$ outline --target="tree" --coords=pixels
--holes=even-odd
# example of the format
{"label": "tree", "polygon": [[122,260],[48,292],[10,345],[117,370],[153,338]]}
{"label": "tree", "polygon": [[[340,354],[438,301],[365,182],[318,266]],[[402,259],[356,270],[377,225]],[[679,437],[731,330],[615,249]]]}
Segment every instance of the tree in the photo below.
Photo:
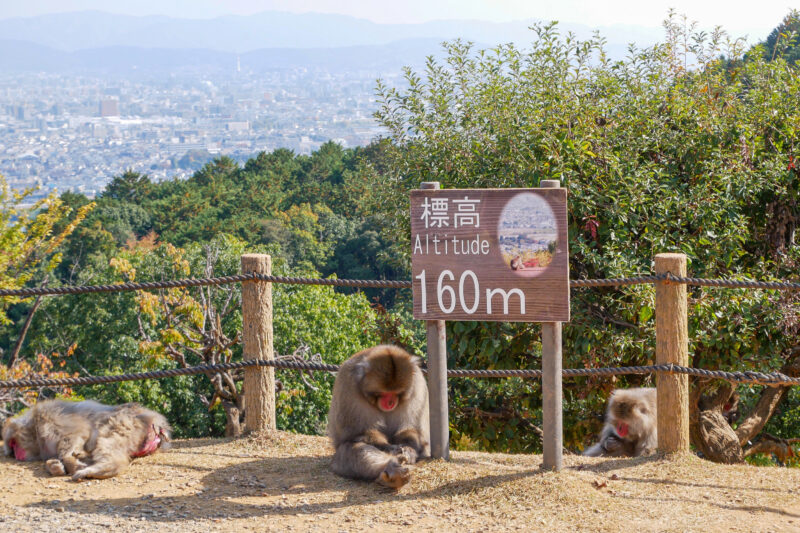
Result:
{"label": "tree", "polygon": [[761,43],[763,59],[770,60],[776,57],[783,57],[788,63],[796,63],[800,58],[800,11],[796,10],[792,10],[774,30],[770,33],[765,42]]}
{"label": "tree", "polygon": [[[0,362],[0,380],[35,379],[58,379],[78,376],[61,370],[66,364],[65,358],[70,356],[72,352],[69,351],[65,354],[53,353],[48,356],[40,353],[32,363],[24,360],[17,361],[12,365],[6,366]],[[56,394],[62,396],[69,396],[73,393],[71,387],[58,386],[45,388],[16,388],[0,389],[0,414],[4,419],[17,413],[21,408],[30,407],[41,397],[51,394]]]}
{"label": "tree", "polygon": [[[625,61],[609,61],[600,36],[584,41],[559,33],[557,24],[534,26],[535,37],[529,51],[508,44],[480,51],[462,40],[445,44],[445,60],[429,59],[422,74],[406,68],[403,90],[379,81],[378,121],[389,133],[388,166],[373,206],[396,221],[394,254],[408,259],[408,192],[424,181],[439,181],[443,188],[500,187],[536,187],[542,179],[559,179],[569,190],[570,273],[573,278],[613,278],[649,272],[654,253],[679,250],[687,254],[692,275],[703,277],[793,278],[800,256],[794,233],[800,216],[796,201],[800,184],[800,166],[795,163],[800,146],[800,74],[780,56],[769,62],[758,56],[742,62],[743,44],[722,32],[698,33],[671,15],[665,24],[666,42],[642,50],[632,46]],[[794,364],[798,296],[767,291],[722,291],[691,288],[690,347],[695,367],[746,370],[787,368]],[[654,360],[654,287],[641,285],[572,292],[572,322],[564,328],[565,366],[589,367],[649,364]],[[472,383],[458,382],[455,438],[480,446],[530,450],[539,449],[537,438],[502,437],[507,428],[537,422],[541,405],[530,397],[539,384]],[[535,325],[448,323],[452,364],[503,368],[540,365],[539,327]],[[593,417],[613,386],[651,384],[650,378],[632,377],[616,380],[584,379],[565,382],[565,443],[579,450],[601,426]],[[772,393],[768,391],[744,395],[743,404],[760,417],[758,402]],[[738,427],[751,424],[747,415]]]}
{"label": "tree", "polygon": [[[240,342],[240,336],[222,327],[224,322],[236,309],[240,301],[234,298],[238,293],[233,285],[198,287],[194,290],[183,287],[161,290],[156,294],[141,290],[136,296],[138,308],[139,351],[152,358],[168,357],[184,368],[191,366],[192,362],[210,365],[231,362],[233,355],[232,347]],[[210,409],[221,403],[226,415],[225,436],[238,436],[242,433],[241,420],[244,410],[244,397],[236,383],[235,371],[220,371],[210,378],[214,393],[210,398],[200,394],[199,399]],[[176,279],[190,275],[190,266],[180,250],[167,243],[145,252],[160,255],[163,260],[167,279]],[[216,242],[203,246],[205,258],[202,276],[214,277],[221,250]],[[112,259],[112,266],[129,281],[134,281],[136,271],[124,257]],[[145,325],[145,320],[156,330],[153,335]]]}
{"label": "tree", "polygon": [[[173,289],[155,292],[127,292],[72,295],[46,299],[32,326],[26,355],[30,358],[37,352],[66,351],[71,346],[74,355],[67,359],[65,371],[77,371],[84,375],[101,375],[241,360],[241,284],[231,284],[214,287]],[[291,358],[316,356],[333,365],[378,341],[373,329],[374,314],[363,294],[339,294],[331,287],[277,285],[273,285],[275,352]],[[77,388],[77,393],[113,403],[137,401],[164,413],[176,428],[176,435],[182,438],[236,433],[242,429],[241,372],[223,372],[207,378],[203,375]],[[288,270],[284,262],[268,247],[253,247],[229,235],[221,235],[208,243],[194,243],[183,249],[145,237],[104,264],[92,263],[78,273],[77,283],[111,284],[129,280],[152,281],[190,277],[233,275],[239,273],[242,253],[272,253],[274,274],[319,277],[314,270]],[[279,428],[315,433],[323,432],[333,379],[328,373],[302,374],[289,370],[278,373],[277,416]]]}
{"label": "tree", "polygon": [[[95,204],[87,204],[77,209],[72,217],[72,208],[67,206],[53,193],[25,208],[22,203],[35,191],[30,189],[20,192],[10,189],[4,177],[0,174],[0,289],[20,289],[38,277],[40,285],[46,285],[52,272],[59,264],[63,256],[56,250],[64,240],[86,216]],[[27,314],[7,365],[13,367],[30,324],[31,319],[40,302],[38,297]],[[7,325],[10,321],[6,313],[10,305],[22,302],[22,297],[0,297],[0,325]],[[56,226],[63,223],[62,227],[55,233]]]}
{"label": "tree", "polygon": [[284,256],[290,264],[294,264],[302,268],[319,269],[326,264],[331,255],[333,243],[324,239],[323,233],[324,229],[320,222],[320,217],[331,217],[332,211],[323,204],[316,204],[312,207],[308,204],[294,205],[284,212],[280,212],[273,218],[266,220],[263,225],[264,229],[263,236],[264,242],[280,245]]}
{"label": "tree", "polygon": [[148,195],[153,185],[148,176],[129,169],[119,176],[115,176],[112,180],[106,187],[102,195],[103,197],[126,202],[136,202],[140,201]]}

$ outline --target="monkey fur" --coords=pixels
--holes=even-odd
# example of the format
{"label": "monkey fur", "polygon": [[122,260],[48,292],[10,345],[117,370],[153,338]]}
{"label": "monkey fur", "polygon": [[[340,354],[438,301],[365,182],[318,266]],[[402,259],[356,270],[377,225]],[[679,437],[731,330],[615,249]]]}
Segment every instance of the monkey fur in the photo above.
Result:
{"label": "monkey fur", "polygon": [[373,481],[396,490],[410,481],[411,466],[419,460],[430,456],[430,437],[427,387],[417,357],[412,356],[402,349],[391,345],[380,345],[355,354],[342,364],[336,376],[328,419],[328,434],[336,451],[331,466],[334,473],[345,477]]}
{"label": "monkey fur", "polygon": [[633,388],[614,390],[610,396],[605,418],[605,424],[600,436],[599,442],[584,451],[583,455],[588,456],[623,457],[637,457],[654,453],[657,447],[657,411],[656,388]]}
{"label": "monkey fur", "polygon": [[77,402],[58,400],[46,400],[38,403],[21,415],[5,420],[2,431],[4,454],[23,461],[44,460],[48,471],[51,475],[70,475],[76,481],[86,478],[103,479],[117,475],[126,469],[133,458],[148,455],[167,448],[171,433],[171,429],[166,419],[160,414],[133,403],[116,406],[110,406],[89,400]]}

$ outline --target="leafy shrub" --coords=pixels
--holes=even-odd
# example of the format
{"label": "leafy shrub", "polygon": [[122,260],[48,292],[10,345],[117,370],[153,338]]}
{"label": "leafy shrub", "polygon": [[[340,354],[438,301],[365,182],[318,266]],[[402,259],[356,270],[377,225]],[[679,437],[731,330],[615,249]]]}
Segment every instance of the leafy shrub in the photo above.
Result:
{"label": "leafy shrub", "polygon": [[[744,46],[721,31],[698,33],[672,16],[665,22],[666,42],[644,49],[631,46],[626,60],[609,61],[600,36],[582,42],[571,35],[561,35],[556,24],[535,26],[531,48],[522,50],[511,44],[482,50],[460,40],[445,44],[445,60],[429,59],[424,72],[405,70],[406,89],[378,84],[380,108],[375,115],[390,137],[389,166],[375,207],[396,218],[396,254],[409,258],[408,192],[424,181],[440,181],[442,188],[537,187],[541,179],[558,179],[569,192],[568,216],[571,278],[612,278],[651,272],[654,254],[679,250],[688,256],[691,276],[795,280],[800,254],[793,237],[800,215],[796,200],[800,186],[800,72],[778,54],[771,62],[756,53],[743,60]],[[771,292],[694,288],[690,288],[690,353],[696,366],[737,370],[776,370],[792,356],[797,326],[797,295]],[[572,321],[564,327],[564,367],[626,366],[654,363],[654,287],[640,286],[575,290],[572,294]],[[539,450],[536,434],[505,436],[500,424],[538,423],[538,383],[522,386],[513,380],[478,383],[465,380],[451,382],[451,397],[456,399],[454,442],[502,450]],[[452,366],[539,367],[541,350],[538,325],[448,323]],[[649,384],[649,377],[565,380],[565,444],[580,450],[599,429],[604,399],[614,386]]]}

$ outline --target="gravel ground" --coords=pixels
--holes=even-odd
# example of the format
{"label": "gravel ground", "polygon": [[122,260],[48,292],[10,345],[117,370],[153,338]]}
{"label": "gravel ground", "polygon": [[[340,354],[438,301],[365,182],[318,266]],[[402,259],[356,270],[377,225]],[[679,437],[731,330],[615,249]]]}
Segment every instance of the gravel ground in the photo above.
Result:
{"label": "gravel ground", "polygon": [[8,458],[0,458],[0,528],[13,532],[82,531],[248,531],[455,531],[624,531],[800,531],[800,469],[716,465],[691,456],[628,459],[598,459],[567,455],[562,473],[541,472],[541,456],[453,452],[451,462],[432,461],[419,465],[410,484],[396,492],[334,476],[326,469],[332,452],[324,438],[280,433],[235,440],[179,440],[169,452],[136,460],[128,471],[116,478],[79,483],[47,476],[42,463],[20,463]]}

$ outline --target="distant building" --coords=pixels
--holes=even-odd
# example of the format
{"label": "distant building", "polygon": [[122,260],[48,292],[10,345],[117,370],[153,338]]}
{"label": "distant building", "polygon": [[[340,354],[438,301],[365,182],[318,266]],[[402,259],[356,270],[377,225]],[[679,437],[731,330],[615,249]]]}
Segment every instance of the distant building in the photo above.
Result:
{"label": "distant building", "polygon": [[226,123],[226,127],[227,131],[236,132],[249,131],[249,121],[232,121]]}
{"label": "distant building", "polygon": [[119,116],[118,101],[115,99],[105,99],[100,101],[99,108],[99,116],[104,117]]}
{"label": "distant building", "polygon": [[107,128],[103,125],[99,124],[92,124],[92,137],[100,139],[104,139],[108,136],[108,132]]}

